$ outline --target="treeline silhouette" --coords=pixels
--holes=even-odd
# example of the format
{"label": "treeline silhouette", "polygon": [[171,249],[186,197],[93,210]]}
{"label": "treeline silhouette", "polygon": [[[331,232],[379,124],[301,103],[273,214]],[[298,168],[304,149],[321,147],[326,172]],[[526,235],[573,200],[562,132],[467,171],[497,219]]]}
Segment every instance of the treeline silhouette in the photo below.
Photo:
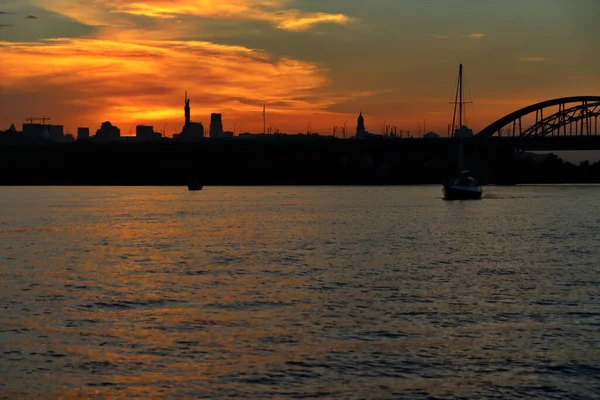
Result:
{"label": "treeline silhouette", "polygon": [[516,160],[512,167],[514,171],[513,175],[518,176],[518,183],[600,183],[600,161],[593,163],[585,160],[577,165],[563,160],[553,153],[547,155],[543,161],[539,162],[533,162],[527,158]]}
{"label": "treeline silhouette", "polygon": [[[60,144],[0,144],[0,185],[186,185],[191,174],[205,185],[370,185],[439,184],[457,169],[457,143],[451,140],[355,140],[311,139],[306,137],[286,140],[260,140],[220,139],[189,143],[169,140],[152,143],[96,143],[88,141]],[[507,148],[479,148],[466,146],[467,164],[484,184],[549,183],[600,183],[600,163],[575,165],[563,161],[554,155],[543,157],[516,153]]]}

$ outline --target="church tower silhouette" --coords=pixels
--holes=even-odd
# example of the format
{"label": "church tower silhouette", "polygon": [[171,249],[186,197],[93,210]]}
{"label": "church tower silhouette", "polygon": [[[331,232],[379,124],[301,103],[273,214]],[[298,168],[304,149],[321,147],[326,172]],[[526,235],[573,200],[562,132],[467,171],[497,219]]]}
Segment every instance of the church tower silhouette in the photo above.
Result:
{"label": "church tower silhouette", "polygon": [[356,136],[357,138],[361,138],[365,137],[366,131],[364,122],[364,118],[361,111],[359,116],[358,119],[357,125]]}

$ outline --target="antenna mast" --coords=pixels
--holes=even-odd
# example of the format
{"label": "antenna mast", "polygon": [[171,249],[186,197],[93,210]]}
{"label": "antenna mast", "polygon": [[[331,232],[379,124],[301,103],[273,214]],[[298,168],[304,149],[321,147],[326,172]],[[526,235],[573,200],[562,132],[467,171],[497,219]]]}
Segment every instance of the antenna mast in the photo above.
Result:
{"label": "antenna mast", "polygon": [[263,135],[266,134],[266,103],[264,103],[263,106]]}

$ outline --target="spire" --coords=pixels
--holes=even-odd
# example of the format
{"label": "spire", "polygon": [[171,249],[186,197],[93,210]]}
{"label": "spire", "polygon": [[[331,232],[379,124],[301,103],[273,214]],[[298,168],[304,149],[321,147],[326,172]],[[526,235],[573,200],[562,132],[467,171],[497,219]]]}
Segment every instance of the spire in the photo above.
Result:
{"label": "spire", "polygon": [[366,131],[364,123],[364,118],[361,110],[359,117],[358,116],[357,127],[356,136],[359,137],[364,137]]}

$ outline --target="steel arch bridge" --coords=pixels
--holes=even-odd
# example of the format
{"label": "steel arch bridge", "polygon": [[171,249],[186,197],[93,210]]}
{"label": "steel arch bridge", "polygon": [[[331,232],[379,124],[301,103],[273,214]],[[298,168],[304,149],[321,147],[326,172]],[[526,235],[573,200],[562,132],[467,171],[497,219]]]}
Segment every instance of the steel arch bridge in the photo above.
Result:
{"label": "steel arch bridge", "polygon": [[[600,96],[576,96],[555,99],[542,102],[520,109],[496,121],[478,133],[476,137],[481,138],[504,137],[537,138],[551,136],[598,136],[598,116],[600,116]],[[524,127],[523,118],[532,118],[535,113],[535,123],[528,127]],[[544,118],[544,110],[546,115],[551,114]]]}

